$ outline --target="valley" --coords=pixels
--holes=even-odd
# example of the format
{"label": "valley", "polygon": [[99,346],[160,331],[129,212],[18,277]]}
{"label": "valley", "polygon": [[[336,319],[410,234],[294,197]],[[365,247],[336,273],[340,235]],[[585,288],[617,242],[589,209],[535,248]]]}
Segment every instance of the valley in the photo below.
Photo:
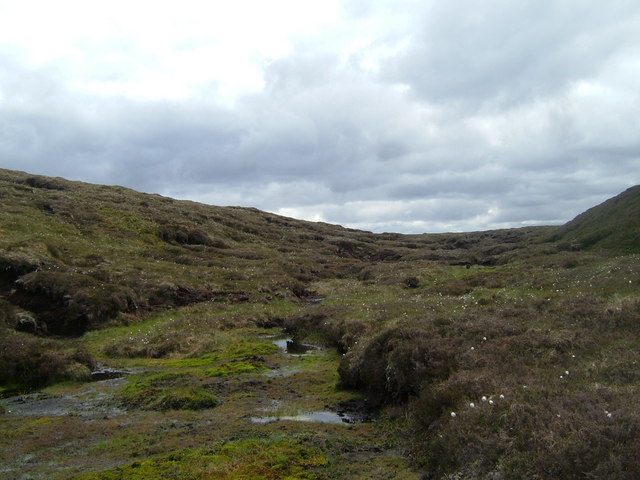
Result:
{"label": "valley", "polygon": [[305,222],[241,207],[214,207],[126,190],[0,169],[0,477],[10,479],[370,479],[632,479],[640,476],[640,463],[635,454],[640,445],[640,244],[640,188],[634,187],[560,227],[536,227],[482,232],[411,235],[369,233],[322,223]]}

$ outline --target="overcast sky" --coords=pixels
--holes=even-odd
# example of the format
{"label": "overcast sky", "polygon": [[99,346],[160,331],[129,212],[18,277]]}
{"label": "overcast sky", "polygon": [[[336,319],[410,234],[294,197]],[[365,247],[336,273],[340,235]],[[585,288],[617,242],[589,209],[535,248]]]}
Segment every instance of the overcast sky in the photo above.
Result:
{"label": "overcast sky", "polygon": [[0,167],[103,184],[117,184],[147,192],[219,205],[251,206],[288,216],[334,223],[373,231],[418,232],[465,231],[560,223],[640,182],[640,2],[636,0],[313,0],[148,0],[70,1],[0,0]]}

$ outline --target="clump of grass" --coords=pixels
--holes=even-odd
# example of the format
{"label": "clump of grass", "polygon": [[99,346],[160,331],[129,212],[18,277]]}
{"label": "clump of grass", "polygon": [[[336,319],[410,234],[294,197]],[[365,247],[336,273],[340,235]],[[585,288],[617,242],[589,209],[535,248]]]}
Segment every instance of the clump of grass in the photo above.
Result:
{"label": "clump of grass", "polygon": [[128,465],[101,472],[84,474],[74,478],[78,480],[146,480],[166,478],[204,480],[208,479],[231,480],[240,480],[257,479],[272,480],[281,479],[314,480],[321,478],[313,472],[328,463],[326,457],[314,450],[286,440],[278,439],[256,439],[250,438],[228,442],[217,448],[180,450],[172,453],[132,463]]}
{"label": "clump of grass", "polygon": [[141,374],[130,380],[119,393],[124,404],[130,407],[146,410],[197,410],[217,407],[220,403],[219,397],[197,384],[197,378],[191,374],[180,374],[168,372],[152,373]]}
{"label": "clump of grass", "polygon": [[181,353],[191,350],[193,342],[197,341],[194,335],[190,332],[185,331],[181,332],[171,332],[159,331],[142,333],[115,340],[103,347],[102,352],[109,357],[114,358],[164,358],[175,353]]}

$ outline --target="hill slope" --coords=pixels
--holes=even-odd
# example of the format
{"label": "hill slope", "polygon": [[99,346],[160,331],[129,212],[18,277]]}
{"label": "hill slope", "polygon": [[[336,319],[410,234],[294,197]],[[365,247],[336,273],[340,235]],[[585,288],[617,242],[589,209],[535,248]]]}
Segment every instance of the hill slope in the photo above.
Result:
{"label": "hill slope", "polygon": [[552,240],[570,242],[577,248],[593,248],[597,247],[611,249],[626,252],[640,253],[640,186],[634,186],[614,197],[584,212],[563,226],[552,236]]}
{"label": "hill slope", "polygon": [[249,208],[212,206],[141,193],[121,187],[94,185],[0,169],[0,297],[37,315],[38,330],[61,334],[79,334],[124,314],[133,314],[208,300],[253,301],[277,296],[301,298],[310,294],[304,285],[320,279],[353,276],[372,263],[423,259],[442,260],[451,263],[504,263],[519,249],[525,248],[543,230],[535,228],[453,235],[422,235],[374,234],[333,225],[296,220]]}

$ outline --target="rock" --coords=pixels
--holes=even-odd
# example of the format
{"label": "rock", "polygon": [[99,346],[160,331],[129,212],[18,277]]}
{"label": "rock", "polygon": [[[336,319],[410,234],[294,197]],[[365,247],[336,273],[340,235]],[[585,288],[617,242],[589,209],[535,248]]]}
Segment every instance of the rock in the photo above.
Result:
{"label": "rock", "polygon": [[25,313],[20,313],[16,316],[17,321],[15,329],[19,331],[30,333],[35,333],[38,329],[38,325],[35,319],[31,316]]}

